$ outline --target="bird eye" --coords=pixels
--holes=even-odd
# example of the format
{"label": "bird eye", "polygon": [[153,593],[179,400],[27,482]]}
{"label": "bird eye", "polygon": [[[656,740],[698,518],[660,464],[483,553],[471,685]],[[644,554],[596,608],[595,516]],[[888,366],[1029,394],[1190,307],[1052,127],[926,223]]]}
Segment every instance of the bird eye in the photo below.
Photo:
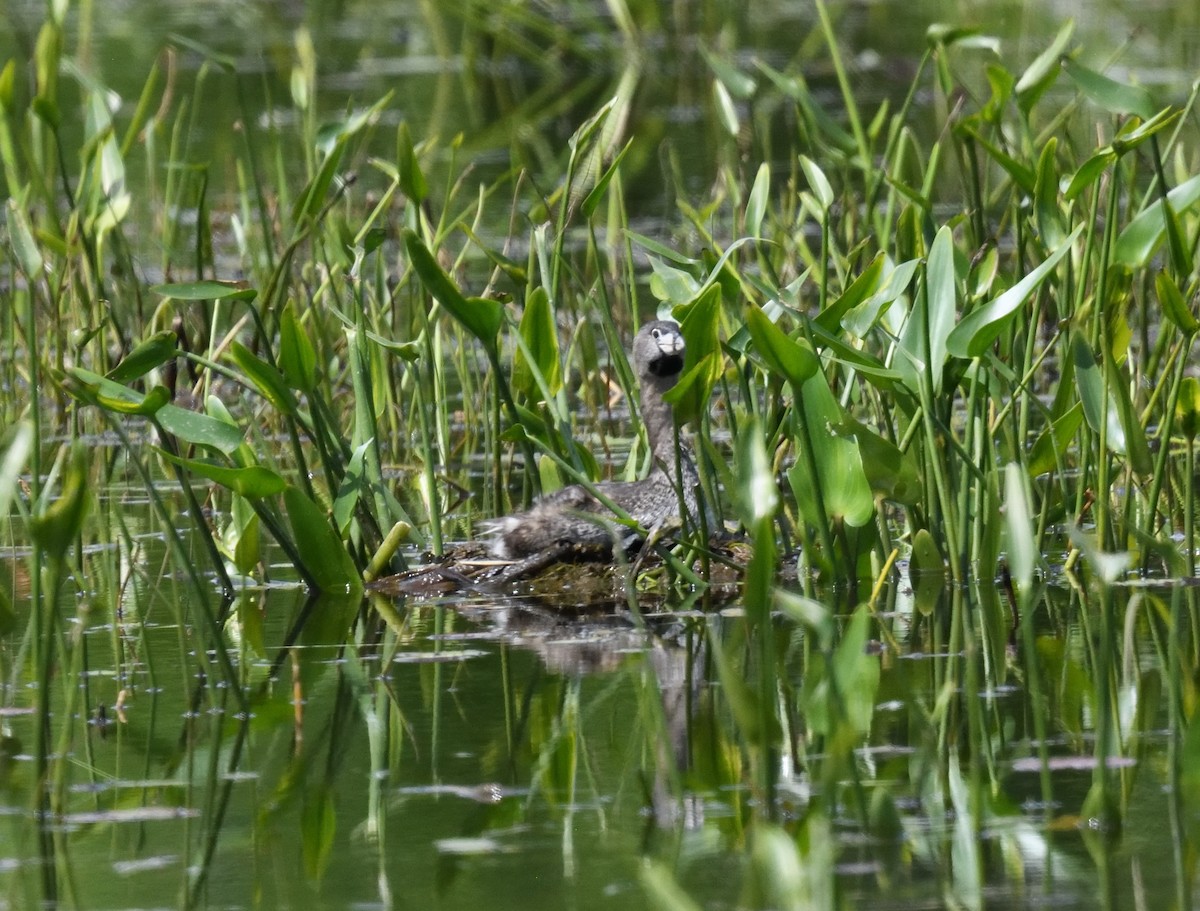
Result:
{"label": "bird eye", "polygon": [[658,338],[660,334],[660,330],[656,328],[657,329],[652,329],[652,333],[651,333],[654,338]]}

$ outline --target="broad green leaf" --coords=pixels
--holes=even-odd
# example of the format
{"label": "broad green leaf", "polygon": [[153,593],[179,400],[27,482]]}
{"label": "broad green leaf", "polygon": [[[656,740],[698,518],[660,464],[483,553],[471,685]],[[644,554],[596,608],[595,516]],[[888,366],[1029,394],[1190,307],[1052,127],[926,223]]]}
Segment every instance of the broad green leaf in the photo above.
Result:
{"label": "broad green leaf", "polygon": [[[863,466],[861,451],[854,437],[838,435],[836,428],[843,425],[845,417],[822,372],[817,370],[795,391],[799,401],[793,407],[803,407],[817,472],[815,483],[820,484],[826,515],[830,518],[841,518],[849,527],[860,528],[875,516],[875,500]],[[787,474],[797,501],[809,524],[816,525],[823,521],[807,488],[810,481],[802,459]]]}
{"label": "broad green leaf", "polygon": [[205,280],[195,282],[163,284],[152,286],[150,290],[154,293],[178,300],[200,301],[213,300],[224,300],[247,301],[253,300],[257,295],[257,290],[248,286],[244,282]]}
{"label": "broad green leaf", "polygon": [[858,445],[865,474],[872,490],[879,497],[907,505],[915,505],[920,502],[922,494],[921,478],[914,454],[902,452],[893,442],[884,438],[853,418],[847,417],[837,429],[839,434],[854,438]]}
{"label": "broad green leaf", "polygon": [[532,357],[532,365],[527,359],[523,350],[518,349],[515,356],[512,378],[513,388],[535,401],[540,401],[543,396],[533,370],[540,374],[551,396],[555,396],[562,387],[562,377],[557,325],[548,294],[545,288],[539,287],[532,290],[527,297],[519,328],[520,335]]}
{"label": "broad green leaf", "polygon": [[956,357],[969,358],[981,356],[1009,324],[1029,297],[1051,273],[1058,263],[1070,250],[1072,245],[1085,228],[1081,225],[1044,261],[1027,275],[988,304],[978,308],[965,316],[948,336],[947,350]]}
{"label": "broad green leaf", "polygon": [[137,379],[176,356],[178,352],[176,333],[164,329],[140,343],[107,374],[107,378],[118,383],[127,383]]}
{"label": "broad green leaf", "polygon": [[757,88],[757,83],[752,77],[742,72],[728,62],[714,54],[705,46],[701,43],[700,50],[706,62],[713,73],[728,90],[730,94],[742,100],[747,100],[753,95]]}
{"label": "broad green leaf", "polygon": [[[1162,199],[1158,199],[1132,219],[1119,234],[1114,251],[1114,260],[1129,266],[1134,269],[1145,268],[1161,243],[1166,230]],[[1167,196],[1172,211],[1178,215],[1190,211],[1200,200],[1200,175],[1196,175],[1169,192]]]}
{"label": "broad green leaf", "polygon": [[296,226],[317,219],[326,203],[330,187],[338,171],[346,145],[340,125],[326,125],[319,130],[316,143],[319,149],[324,146],[325,155],[316,172],[295,200],[291,213],[291,223]]}
{"label": "broad green leaf", "polygon": [[1118,160],[1119,156],[1110,147],[1105,146],[1094,153],[1077,169],[1064,193],[1064,199],[1069,202],[1076,198],[1102,175],[1104,171]]}
{"label": "broad green leaf", "polygon": [[1055,470],[1061,464],[1065,464],[1065,457],[1084,418],[1081,402],[1077,403],[1038,436],[1030,450],[1027,459],[1027,468],[1031,478]]}
{"label": "broad green leaf", "polygon": [[[804,703],[808,708],[807,715],[808,726],[814,733],[835,737],[844,724],[854,736],[861,737],[869,733],[880,676],[879,658],[868,651],[867,644],[871,615],[868,605],[862,605],[855,612],[834,652],[829,666],[823,661],[812,661],[805,676]],[[835,698],[830,688],[830,675],[835,677],[840,700]]]}
{"label": "broad green leaf", "polygon": [[364,464],[366,452],[369,446],[373,445],[373,441],[369,440],[355,448],[348,463],[333,506],[333,519],[343,535],[348,532],[351,520],[360,497],[370,489],[366,481]]}
{"label": "broad green leaf", "polygon": [[290,301],[281,314],[280,327],[279,366],[286,381],[290,387],[310,394],[316,387],[316,352]]}
{"label": "broad green leaf", "polygon": [[176,456],[158,447],[154,447],[161,457],[193,474],[210,480],[248,499],[259,499],[277,495],[283,491],[287,485],[284,479],[274,471],[259,465],[238,468],[220,464],[210,460],[192,459]]}
{"label": "broad green leaf", "polygon": [[707,409],[711,394],[724,369],[724,358],[719,339],[719,331],[722,309],[721,285],[713,282],[691,302],[674,307],[671,313],[679,323],[686,347],[685,373],[664,398],[676,405],[675,411],[679,423],[684,424],[691,422]]}
{"label": "broad green leaf", "polygon": [[654,257],[648,257],[651,267],[650,291],[657,300],[668,302],[674,302],[690,300],[697,294],[701,286],[699,281],[691,273],[667,264]]}
{"label": "broad green leaf", "polygon": [[893,365],[905,378],[910,389],[917,390],[919,374],[929,372],[935,394],[941,391],[947,356],[947,341],[954,327],[957,305],[957,280],[955,270],[952,234],[949,227],[943,226],[938,232],[931,248],[925,268],[925,283],[924,294],[918,294],[908,318],[901,331],[899,346],[903,353]]}
{"label": "broad green leaf", "polygon": [[998,145],[974,128],[970,121],[966,121],[957,129],[971,136],[973,140],[983,147],[992,157],[1009,175],[1020,188],[1027,193],[1033,193],[1036,181],[1036,175],[1035,171],[1022,162],[1012,157],[1005,149]]}
{"label": "broad green leaf", "polygon": [[360,576],[342,540],[335,534],[327,516],[303,491],[293,485],[284,490],[284,499],[298,554],[305,571],[319,590],[323,592],[353,591],[361,586]]}
{"label": "broad green leaf", "polygon": [[60,495],[43,508],[38,509],[30,521],[30,530],[34,540],[52,560],[61,560],[80,534],[90,503],[87,458],[87,448],[80,442],[71,446],[67,459],[65,475]]}
{"label": "broad green leaf", "polygon": [[239,342],[233,341],[229,349],[229,356],[245,375],[256,390],[284,415],[295,416],[298,406],[295,398],[283,376],[277,368],[260,358]]}
{"label": "broad green leaf", "polygon": [[1152,118],[1158,109],[1148,91],[1143,88],[1121,83],[1088,68],[1069,58],[1065,58],[1062,62],[1063,69],[1081,91],[1093,102],[1113,114],[1135,114],[1144,120]]}
{"label": "broad green leaf", "polygon": [[497,335],[503,322],[504,308],[499,302],[481,298],[467,299],[439,265],[421,238],[412,229],[405,229],[403,236],[407,253],[414,270],[425,287],[452,316],[463,324],[486,347],[495,354]]}
{"label": "broad green leaf", "polygon": [[797,389],[819,369],[819,362],[816,355],[808,344],[791,338],[780,329],[761,308],[752,305],[747,309],[746,324],[756,351],[772,373],[790,383]]}
{"label": "broad green leaf", "polygon": [[1060,29],[1051,45],[1037,57],[1023,73],[1015,86],[1015,90],[1021,110],[1027,115],[1037,101],[1054,82],[1060,70],[1059,62],[1070,41],[1074,28],[1074,20],[1068,20]]}
{"label": "broad green leaf", "polygon": [[1111,399],[1115,404],[1122,430],[1122,442],[1123,450],[1134,472],[1143,476],[1149,476],[1153,470],[1153,462],[1145,432],[1133,403],[1130,391],[1130,382],[1123,369],[1113,360],[1106,360],[1106,368],[1109,372],[1109,382]]}
{"label": "broad green leaf", "polygon": [[[236,570],[245,575],[252,574],[262,558],[261,541],[261,520],[246,497],[235,494],[232,498],[230,522],[222,537],[223,543],[233,560]],[[262,649],[261,628],[259,628],[259,655],[264,654]]]}
{"label": "broad green leaf", "polygon": [[880,290],[886,256],[881,251],[849,286],[837,300],[828,306],[813,319],[815,323],[830,333],[839,331],[844,315]]}
{"label": "broad green leaf", "polygon": [[211,448],[230,456],[240,448],[244,434],[241,429],[219,419],[171,405],[166,405],[156,413],[156,420],[162,428],[184,442]]}

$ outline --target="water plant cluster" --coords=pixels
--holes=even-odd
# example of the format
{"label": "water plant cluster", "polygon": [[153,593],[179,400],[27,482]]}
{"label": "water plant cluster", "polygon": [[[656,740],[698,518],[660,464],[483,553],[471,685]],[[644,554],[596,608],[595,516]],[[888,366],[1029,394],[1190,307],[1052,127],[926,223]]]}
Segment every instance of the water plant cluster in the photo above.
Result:
{"label": "water plant cluster", "polygon": [[[301,689],[319,676],[295,647],[304,637],[343,656],[330,731],[365,718],[378,768],[401,762],[406,695],[376,676],[420,625],[421,608],[363,595],[363,585],[475,535],[478,525],[562,484],[640,475],[647,463],[624,346],[641,318],[669,312],[688,339],[688,366],[672,398],[694,436],[706,502],[749,544],[737,625],[710,614],[699,622],[715,747],[672,756],[652,664],[640,666],[643,763],[674,798],[744,788],[730,837],[746,847],[745,902],[754,907],[837,907],[835,828],[848,826],[936,874],[956,905],[980,908],[990,871],[1013,864],[1012,841],[981,845],[979,832],[1015,818],[1012,764],[1034,763],[1039,822],[1079,816],[1110,904],[1118,890],[1105,857],[1119,835],[1149,738],[1164,741],[1170,817],[1181,842],[1199,817],[1200,726],[1190,725],[1199,655],[1195,591],[1176,585],[1128,593],[1128,580],[1195,577],[1195,440],[1200,427],[1200,384],[1194,375],[1200,210],[1196,91],[1168,99],[1081,63],[1070,24],[1021,68],[978,31],[934,26],[900,102],[862,108],[824,3],[817,25],[838,89],[838,104],[818,100],[802,74],[709,51],[717,179],[699,195],[666,155],[677,221],[652,238],[629,218],[638,179],[657,159],[637,138],[635,52],[609,98],[578,125],[554,171],[477,169],[458,141],[415,134],[388,96],[332,122],[318,108],[317,60],[298,32],[286,119],[242,118],[233,161],[197,157],[205,83],[230,74],[234,61],[180,38],[176,47],[205,58],[191,96],[167,100],[171,73],[155,68],[139,99],[121,99],[69,59],[57,5],[42,28],[32,58],[0,69],[0,161],[6,186],[0,327],[0,509],[16,583],[0,587],[0,620],[20,637],[4,673],[36,681],[31,694],[8,687],[5,705],[29,709],[27,789],[42,861],[33,890],[49,901],[71,897],[68,841],[50,821],[74,808],[72,750],[92,741],[78,683],[91,666],[79,629],[97,622],[63,596],[160,584],[136,566],[145,548],[104,488],[130,484],[147,499],[166,550],[156,571],[186,593],[190,712],[220,706],[213,724],[188,723],[183,744],[212,743],[207,790],[184,897],[203,897],[234,780],[257,718],[280,718],[285,664]],[[628,609],[642,622],[635,589],[652,581],[689,606],[707,607],[711,528],[684,528],[655,545],[665,560],[654,580],[631,580]],[[577,684],[565,684],[532,766],[545,794],[575,794],[583,745]],[[307,870],[316,877],[331,860],[334,790],[297,739],[280,801],[303,795]],[[693,908],[676,855],[664,850],[641,873],[644,891],[658,907]],[[315,595],[280,629],[266,629],[258,606],[279,579],[298,579]],[[1055,795],[1055,754],[1091,760],[1082,799]],[[902,734],[875,707],[908,684],[921,691]],[[893,663],[901,639],[941,655],[921,681]],[[950,819],[947,832],[914,831],[902,809],[911,801]],[[931,142],[912,126],[916,97],[931,94],[939,128]],[[1172,889],[1187,908],[1196,864],[1178,857]],[[632,410],[626,444],[608,452],[615,403]],[[902,741],[912,762],[874,763],[869,747]],[[383,830],[383,794],[372,784],[370,828]],[[996,697],[1016,681],[1025,699],[1014,713]],[[638,19],[626,9],[617,31],[635,47]],[[1048,592],[1066,578],[1072,620]],[[113,639],[114,667],[130,646]]]}

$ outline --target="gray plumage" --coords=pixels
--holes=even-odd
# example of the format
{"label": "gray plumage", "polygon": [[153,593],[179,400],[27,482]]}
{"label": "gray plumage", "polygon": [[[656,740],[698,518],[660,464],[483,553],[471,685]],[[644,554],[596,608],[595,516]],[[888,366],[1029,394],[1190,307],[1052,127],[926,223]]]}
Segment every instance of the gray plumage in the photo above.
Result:
{"label": "gray plumage", "polygon": [[[674,480],[681,477],[685,505],[691,515],[696,516],[698,475],[685,446],[677,449],[673,412],[662,396],[675,384],[683,368],[685,345],[677,323],[658,320],[646,323],[637,334],[632,344],[632,361],[641,392],[641,414],[656,464],[648,478],[633,482],[600,482],[594,487],[645,529],[652,529],[679,517],[679,497]],[[508,560],[533,555],[561,544],[606,548],[616,545],[626,548],[635,538],[634,531],[617,520],[612,511],[584,487],[574,484],[538,500],[530,510],[489,523],[494,555]]]}

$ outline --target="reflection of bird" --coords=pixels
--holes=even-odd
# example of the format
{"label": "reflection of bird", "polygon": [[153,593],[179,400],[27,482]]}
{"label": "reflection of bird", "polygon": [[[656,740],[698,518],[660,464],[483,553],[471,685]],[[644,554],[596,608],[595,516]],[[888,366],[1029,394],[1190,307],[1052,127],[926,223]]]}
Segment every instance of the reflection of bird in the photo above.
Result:
{"label": "reflection of bird", "polygon": [[[693,462],[683,447],[677,449],[672,408],[662,397],[676,382],[683,368],[685,345],[677,323],[657,319],[642,326],[632,344],[632,358],[641,393],[641,413],[656,464],[648,478],[633,482],[602,482],[594,485],[599,492],[644,528],[651,529],[679,516],[679,497],[675,484],[677,464],[687,510],[695,516],[698,478]],[[560,544],[606,547],[618,542],[624,547],[634,537],[627,527],[617,522],[611,510],[582,485],[572,485],[540,499],[530,510],[495,521],[488,530],[495,536],[491,547],[496,556],[509,559],[537,554]]]}

